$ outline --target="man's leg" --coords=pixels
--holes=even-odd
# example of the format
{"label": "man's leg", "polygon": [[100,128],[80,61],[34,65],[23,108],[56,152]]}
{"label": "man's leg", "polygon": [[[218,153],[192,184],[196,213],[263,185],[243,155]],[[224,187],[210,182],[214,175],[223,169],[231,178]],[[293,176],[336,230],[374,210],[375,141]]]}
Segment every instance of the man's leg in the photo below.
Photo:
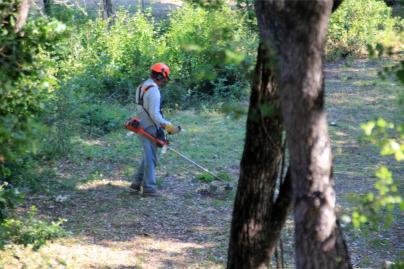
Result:
{"label": "man's leg", "polygon": [[[157,165],[157,145],[153,142],[147,138],[141,136],[144,154],[143,163],[143,181],[144,193],[153,193],[157,191],[157,187],[155,175],[155,169]],[[145,130],[155,136],[155,127],[153,126]]]}
{"label": "man's leg", "polygon": [[130,187],[131,188],[137,191],[140,191],[140,188],[142,184],[144,171],[144,155],[140,165],[139,166],[135,175],[134,176],[133,181]]}

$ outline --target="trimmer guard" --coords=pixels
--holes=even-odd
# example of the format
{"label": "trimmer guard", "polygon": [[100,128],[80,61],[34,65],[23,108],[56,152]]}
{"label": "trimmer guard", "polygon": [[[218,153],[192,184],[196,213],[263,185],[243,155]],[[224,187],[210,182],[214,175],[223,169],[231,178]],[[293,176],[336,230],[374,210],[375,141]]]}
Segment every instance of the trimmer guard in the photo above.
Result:
{"label": "trimmer guard", "polygon": [[168,140],[162,140],[155,137],[147,132],[142,128],[140,126],[140,121],[138,118],[134,117],[129,119],[128,119],[125,124],[125,128],[136,133],[145,137],[151,140],[156,143],[158,147],[162,147],[170,145]]}

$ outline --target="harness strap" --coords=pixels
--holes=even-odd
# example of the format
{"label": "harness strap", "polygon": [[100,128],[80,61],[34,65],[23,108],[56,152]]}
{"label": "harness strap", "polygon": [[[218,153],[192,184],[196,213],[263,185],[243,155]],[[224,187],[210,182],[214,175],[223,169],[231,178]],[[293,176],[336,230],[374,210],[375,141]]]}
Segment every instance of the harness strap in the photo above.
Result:
{"label": "harness strap", "polygon": [[150,85],[146,87],[143,91],[143,94],[141,94],[142,92],[142,86],[143,85],[139,86],[138,93],[138,104],[142,106],[143,108],[143,99],[144,95],[148,90],[154,86],[156,85]]}
{"label": "harness strap", "polygon": [[143,97],[146,92],[151,88],[155,86],[156,85],[150,85],[146,87],[143,91],[143,93],[141,96],[142,89],[142,85],[140,85],[139,88],[138,98],[138,102],[137,104],[141,106],[148,116],[149,118],[152,122],[155,127],[157,134],[158,134],[160,127],[155,123],[153,119],[150,115],[148,111],[143,105]]}

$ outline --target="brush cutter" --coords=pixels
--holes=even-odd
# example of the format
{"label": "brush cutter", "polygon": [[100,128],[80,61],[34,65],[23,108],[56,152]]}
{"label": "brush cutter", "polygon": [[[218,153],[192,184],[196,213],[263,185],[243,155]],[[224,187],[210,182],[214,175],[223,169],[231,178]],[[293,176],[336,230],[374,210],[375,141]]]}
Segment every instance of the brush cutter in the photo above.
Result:
{"label": "brush cutter", "polygon": [[150,134],[140,127],[140,120],[137,118],[129,118],[125,124],[125,128],[136,133],[141,135],[147,138],[156,143],[158,147],[169,150],[175,153],[182,158],[191,163],[205,172],[213,176],[214,178],[215,179],[227,184],[223,187],[228,191],[233,189],[233,187],[223,179],[217,175],[211,172],[206,168],[197,163],[184,155],[180,152],[169,146],[169,142],[168,139],[164,138],[165,139],[160,139]]}

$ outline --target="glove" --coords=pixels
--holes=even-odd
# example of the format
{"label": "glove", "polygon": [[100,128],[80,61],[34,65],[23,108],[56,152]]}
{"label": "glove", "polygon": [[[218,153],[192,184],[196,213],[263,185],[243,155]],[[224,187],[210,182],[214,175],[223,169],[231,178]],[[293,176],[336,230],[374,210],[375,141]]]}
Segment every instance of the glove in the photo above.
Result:
{"label": "glove", "polygon": [[181,131],[181,127],[179,126],[175,126],[171,124],[169,124],[165,126],[165,128],[168,134],[172,135],[180,132]]}

